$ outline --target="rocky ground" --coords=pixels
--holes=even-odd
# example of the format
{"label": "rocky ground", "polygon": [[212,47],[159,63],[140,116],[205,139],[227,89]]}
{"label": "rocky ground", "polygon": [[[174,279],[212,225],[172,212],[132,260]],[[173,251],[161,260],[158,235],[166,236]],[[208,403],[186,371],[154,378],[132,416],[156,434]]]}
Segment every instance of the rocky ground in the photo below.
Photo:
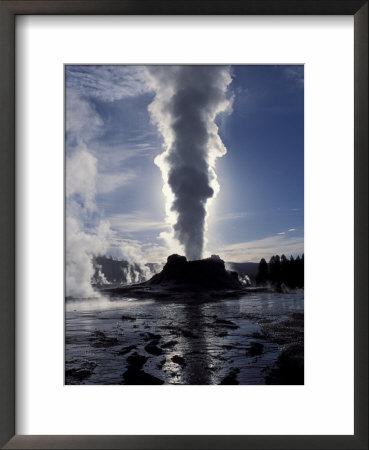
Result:
{"label": "rocky ground", "polygon": [[216,299],[203,298],[199,295],[192,301],[171,300],[120,298],[105,298],[97,300],[68,300],[66,308],[66,363],[65,384],[274,384],[304,384],[303,352],[304,332],[303,294],[282,294],[258,292],[232,298]]}

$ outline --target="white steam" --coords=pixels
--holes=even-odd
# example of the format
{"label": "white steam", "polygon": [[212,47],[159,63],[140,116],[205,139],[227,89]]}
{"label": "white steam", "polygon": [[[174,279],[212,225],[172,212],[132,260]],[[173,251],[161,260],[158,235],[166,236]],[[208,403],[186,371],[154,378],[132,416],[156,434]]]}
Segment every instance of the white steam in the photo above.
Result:
{"label": "white steam", "polygon": [[[101,179],[98,169],[98,160],[91,149],[91,143],[102,132],[103,122],[90,102],[72,89],[68,89],[66,103],[66,128],[67,134],[66,145],[67,149],[66,166],[66,296],[79,297],[89,297],[98,295],[91,285],[96,269],[93,264],[93,256],[106,255],[111,255],[125,260],[142,268],[143,276],[147,277],[151,275],[149,267],[145,266],[147,261],[138,242],[117,239],[116,234],[111,228],[110,222],[99,215],[95,199]],[[131,272],[135,275],[136,268]],[[100,279],[104,280],[102,272]]]}
{"label": "white steam", "polygon": [[187,258],[191,260],[202,258],[205,241],[207,207],[210,199],[215,198],[219,190],[215,169],[216,159],[226,154],[226,149],[218,134],[218,128],[215,122],[217,114],[231,111],[232,100],[226,93],[231,80],[230,68],[226,66],[185,66],[152,66],[147,68],[150,86],[156,93],[155,98],[149,107],[152,119],[163,137],[165,151],[156,158],[155,162],[161,170],[164,183],[163,191],[166,201],[167,223],[171,226],[172,234],[166,236],[173,246],[173,237],[183,246]]}

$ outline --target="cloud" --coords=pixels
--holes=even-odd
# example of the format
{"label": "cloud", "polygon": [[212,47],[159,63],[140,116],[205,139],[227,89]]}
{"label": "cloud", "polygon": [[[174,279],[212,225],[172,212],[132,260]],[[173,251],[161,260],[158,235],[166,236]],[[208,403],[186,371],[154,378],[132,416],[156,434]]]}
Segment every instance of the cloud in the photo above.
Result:
{"label": "cloud", "polygon": [[144,245],[142,248],[142,250],[145,255],[146,260],[149,262],[153,263],[162,264],[166,263],[167,259],[167,258],[170,254],[170,251],[168,247],[164,245],[155,244],[151,244],[146,246]]}
{"label": "cloud", "polygon": [[103,126],[103,120],[96,111],[95,107],[88,100],[84,98],[75,90],[71,89],[67,89],[66,94],[66,122],[67,152],[72,145],[72,147],[81,143],[87,143],[98,136],[102,132]]}
{"label": "cloud", "polygon": [[164,245],[154,243],[144,244],[138,240],[126,238],[120,238],[116,237],[111,241],[111,245],[107,252],[107,254],[116,258],[125,260],[131,263],[140,263],[142,268],[147,263],[155,263],[160,264],[165,263],[169,254],[169,249]]}
{"label": "cloud", "polygon": [[298,87],[303,88],[304,86],[304,65],[295,65],[293,66],[286,66],[284,72],[287,78],[291,81]]}
{"label": "cloud", "polygon": [[122,173],[118,172],[119,173],[99,173],[97,179],[97,189],[98,193],[102,193],[105,194],[113,191],[122,186],[131,183],[135,179],[137,175],[134,171],[126,171]]}
{"label": "cloud", "polygon": [[104,101],[114,101],[129,97],[133,97],[150,91],[144,66],[114,65],[68,65],[66,68],[66,84],[68,89],[72,89],[86,96],[97,98]]}
{"label": "cloud", "polygon": [[231,262],[241,262],[250,261],[259,262],[261,258],[269,259],[273,255],[278,254],[293,255],[302,254],[304,251],[304,241],[303,237],[272,236],[267,238],[246,242],[242,242],[221,247],[220,247],[218,252],[222,259]]}
{"label": "cloud", "polygon": [[236,220],[246,218],[248,214],[245,212],[231,212],[233,213],[229,213],[221,215],[220,215],[212,219],[213,222],[218,222],[232,220]]}
{"label": "cloud", "polygon": [[[295,228],[292,228],[288,229],[288,232],[294,232],[295,230]],[[285,232],[281,232],[277,233],[277,235],[284,235],[287,233]]]}
{"label": "cloud", "polygon": [[111,225],[114,229],[119,231],[123,233],[130,233],[146,231],[151,230],[164,230],[169,228],[169,225],[162,220],[156,220],[143,211],[134,211],[131,213],[126,213],[116,214],[109,217]]}
{"label": "cloud", "polygon": [[88,211],[94,211],[96,208],[95,201],[97,169],[97,159],[89,153],[85,144],[80,144],[71,155],[67,156],[66,161],[66,192],[67,198],[74,196],[78,196],[80,206]]}

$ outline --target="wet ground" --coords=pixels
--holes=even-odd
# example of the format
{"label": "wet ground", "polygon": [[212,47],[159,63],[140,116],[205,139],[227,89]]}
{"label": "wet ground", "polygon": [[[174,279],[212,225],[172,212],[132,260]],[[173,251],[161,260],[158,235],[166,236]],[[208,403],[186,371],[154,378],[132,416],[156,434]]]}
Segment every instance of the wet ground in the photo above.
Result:
{"label": "wet ground", "polygon": [[239,384],[247,385],[264,384],[303,384],[303,354],[304,302],[302,293],[283,294],[273,293],[249,293],[239,298],[210,301],[180,301],[120,298],[78,299],[66,301],[65,358],[65,384],[92,384],[96,385],[121,384]]}

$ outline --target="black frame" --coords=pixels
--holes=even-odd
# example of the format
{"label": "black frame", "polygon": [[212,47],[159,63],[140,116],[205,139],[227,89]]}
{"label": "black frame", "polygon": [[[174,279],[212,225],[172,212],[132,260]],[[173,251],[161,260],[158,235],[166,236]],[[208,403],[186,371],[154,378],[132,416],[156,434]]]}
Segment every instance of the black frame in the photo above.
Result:
{"label": "black frame", "polygon": [[[100,448],[119,449],[223,449],[368,449],[368,228],[368,0],[48,0],[0,0],[0,246],[1,250],[0,267],[0,400],[0,445],[8,449],[96,449]],[[355,222],[354,257],[355,270],[354,277],[355,330],[354,401],[354,436],[260,436],[143,436],[15,436],[15,199],[15,16],[19,14],[146,14],[151,15],[164,14],[251,15],[255,14],[300,15],[338,15],[345,14],[354,16],[355,68],[354,112],[355,116],[354,147],[355,181],[354,218]]]}

